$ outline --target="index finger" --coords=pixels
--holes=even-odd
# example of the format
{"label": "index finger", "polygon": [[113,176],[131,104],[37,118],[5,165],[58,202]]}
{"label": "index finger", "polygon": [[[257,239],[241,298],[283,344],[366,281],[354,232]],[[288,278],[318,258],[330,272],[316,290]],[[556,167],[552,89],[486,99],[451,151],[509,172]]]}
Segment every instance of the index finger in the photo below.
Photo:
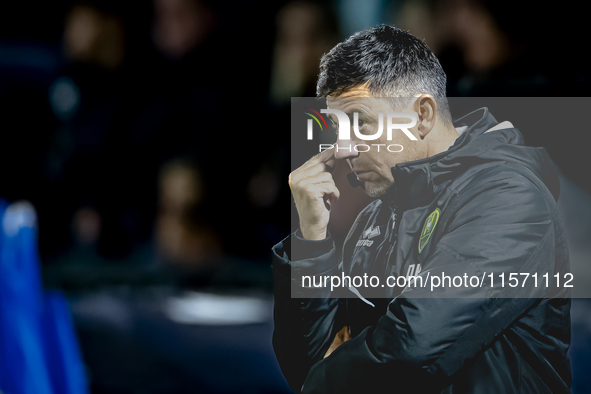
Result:
{"label": "index finger", "polygon": [[320,153],[312,157],[308,162],[312,165],[318,164],[321,163],[325,163],[334,158],[334,153],[335,145],[337,144],[333,144],[331,147]]}

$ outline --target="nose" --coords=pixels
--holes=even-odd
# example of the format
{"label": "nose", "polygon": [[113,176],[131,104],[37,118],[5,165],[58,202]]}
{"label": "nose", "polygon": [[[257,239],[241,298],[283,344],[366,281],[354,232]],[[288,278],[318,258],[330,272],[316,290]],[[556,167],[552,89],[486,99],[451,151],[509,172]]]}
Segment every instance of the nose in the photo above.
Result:
{"label": "nose", "polygon": [[359,156],[359,153],[356,149],[356,144],[354,140],[350,139],[338,139],[335,147],[335,151],[334,155],[335,159],[350,159]]}

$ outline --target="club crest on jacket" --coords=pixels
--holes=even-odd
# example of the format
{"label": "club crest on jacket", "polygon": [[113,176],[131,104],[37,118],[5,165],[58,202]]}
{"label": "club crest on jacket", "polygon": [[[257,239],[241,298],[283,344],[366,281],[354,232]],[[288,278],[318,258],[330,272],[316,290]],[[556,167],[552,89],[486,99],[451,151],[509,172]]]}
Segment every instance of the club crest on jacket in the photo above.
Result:
{"label": "club crest on jacket", "polygon": [[419,255],[429,241],[440,216],[441,211],[437,207],[426,219],[422,229],[420,238],[419,240],[418,249]]}

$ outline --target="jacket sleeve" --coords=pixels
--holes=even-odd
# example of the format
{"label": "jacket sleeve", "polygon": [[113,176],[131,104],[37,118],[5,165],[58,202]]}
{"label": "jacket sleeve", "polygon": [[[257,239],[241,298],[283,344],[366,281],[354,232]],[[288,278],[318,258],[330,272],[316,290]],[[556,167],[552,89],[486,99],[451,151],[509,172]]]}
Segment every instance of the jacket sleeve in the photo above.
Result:
{"label": "jacket sleeve", "polygon": [[[368,327],[357,336],[342,345],[328,357],[316,363],[311,369],[302,389],[303,393],[381,392],[385,388],[390,392],[423,389],[435,388],[448,377],[488,347],[496,335],[505,329],[546,295],[541,287],[529,286],[521,289],[521,298],[505,298],[511,287],[490,286],[490,281],[483,281],[482,287],[440,287],[433,290],[429,287],[409,286],[389,304],[386,312],[375,326]],[[555,257],[556,240],[553,221],[558,219],[555,206],[547,190],[523,176],[513,173],[501,173],[483,183],[467,187],[451,208],[455,215],[439,230],[443,232],[419,275],[424,279],[430,276],[479,276],[504,273],[506,281],[509,273],[554,273],[556,268]]]}
{"label": "jacket sleeve", "polygon": [[321,241],[311,241],[303,239],[299,229],[273,248],[274,303],[274,323],[273,344],[275,353],[285,378],[294,391],[299,393],[303,382],[311,366],[323,357],[332,342],[337,329],[335,325],[339,302],[330,292],[330,288],[323,287],[302,287],[302,276],[335,275],[339,268],[334,243],[330,237]]}

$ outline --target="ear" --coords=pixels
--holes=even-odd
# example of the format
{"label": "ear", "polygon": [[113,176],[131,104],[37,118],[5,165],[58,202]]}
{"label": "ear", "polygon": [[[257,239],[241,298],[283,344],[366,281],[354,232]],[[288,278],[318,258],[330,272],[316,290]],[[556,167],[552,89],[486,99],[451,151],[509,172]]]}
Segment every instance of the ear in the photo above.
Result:
{"label": "ear", "polygon": [[422,94],[415,102],[413,108],[418,116],[417,130],[420,138],[424,139],[434,127],[437,117],[437,104],[435,100],[432,95],[428,94]]}

